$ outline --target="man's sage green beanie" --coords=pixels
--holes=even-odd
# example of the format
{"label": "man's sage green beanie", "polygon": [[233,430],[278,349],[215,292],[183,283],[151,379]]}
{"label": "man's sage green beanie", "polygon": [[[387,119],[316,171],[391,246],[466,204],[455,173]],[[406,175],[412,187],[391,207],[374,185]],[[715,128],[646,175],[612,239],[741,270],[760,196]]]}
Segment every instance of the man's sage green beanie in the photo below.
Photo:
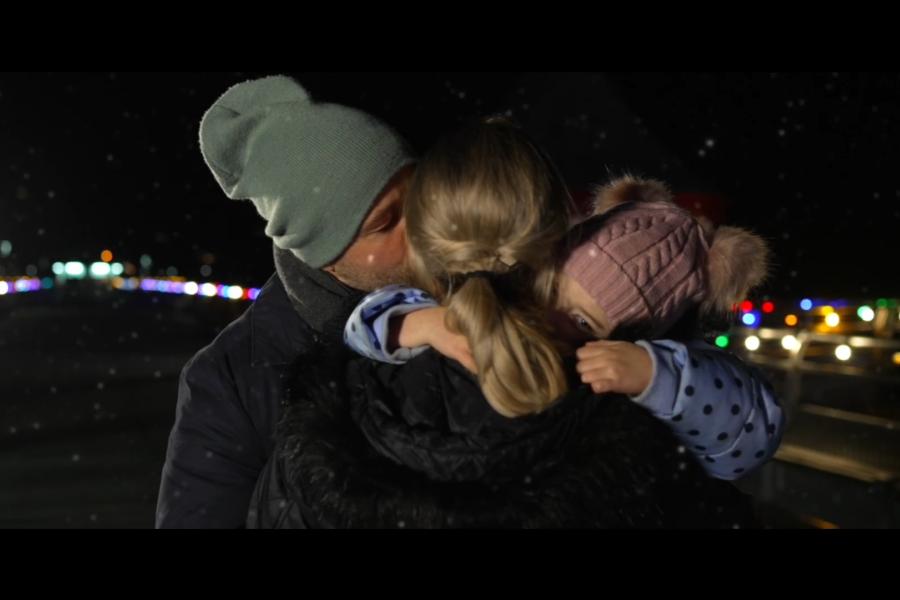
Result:
{"label": "man's sage green beanie", "polygon": [[389,127],[375,118],[360,111],[340,105],[315,102],[297,82],[285,76],[273,76],[237,84],[222,95],[205,114],[200,124],[200,146],[204,159],[227,196],[237,200],[250,199],[267,224],[265,232],[279,248],[288,250],[311,267],[320,268],[337,260],[352,242],[378,195],[396,172],[415,160],[406,142]]}

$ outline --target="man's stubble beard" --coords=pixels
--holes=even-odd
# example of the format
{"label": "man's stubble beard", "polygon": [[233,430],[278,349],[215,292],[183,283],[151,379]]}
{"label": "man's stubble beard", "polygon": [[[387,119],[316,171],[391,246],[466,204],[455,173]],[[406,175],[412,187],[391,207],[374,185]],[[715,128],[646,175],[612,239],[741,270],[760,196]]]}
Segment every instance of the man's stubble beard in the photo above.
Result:
{"label": "man's stubble beard", "polygon": [[348,286],[365,292],[369,292],[392,284],[411,285],[412,275],[407,265],[404,263],[395,267],[378,269],[346,264],[335,264],[332,268],[333,275]]}

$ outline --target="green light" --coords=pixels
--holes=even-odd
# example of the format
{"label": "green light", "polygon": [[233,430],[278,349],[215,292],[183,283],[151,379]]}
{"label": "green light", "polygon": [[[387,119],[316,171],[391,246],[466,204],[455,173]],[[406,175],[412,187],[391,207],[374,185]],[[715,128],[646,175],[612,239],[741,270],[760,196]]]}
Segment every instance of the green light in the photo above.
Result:
{"label": "green light", "polygon": [[875,316],[874,310],[870,306],[864,305],[857,310],[857,314],[862,321],[868,322],[872,321]]}
{"label": "green light", "polygon": [[729,344],[729,337],[726,335],[718,335],[715,340],[715,344],[720,348],[727,348]]}
{"label": "green light", "polygon": [[877,308],[886,308],[888,304],[886,299],[881,298],[877,300],[876,304]]}

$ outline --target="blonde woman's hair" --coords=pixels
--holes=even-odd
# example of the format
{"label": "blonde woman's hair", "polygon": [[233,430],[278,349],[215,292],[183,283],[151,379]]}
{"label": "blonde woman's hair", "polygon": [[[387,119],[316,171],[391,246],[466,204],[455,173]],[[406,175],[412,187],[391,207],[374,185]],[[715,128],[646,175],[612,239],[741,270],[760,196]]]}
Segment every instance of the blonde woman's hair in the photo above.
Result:
{"label": "blonde woman's hair", "polygon": [[468,339],[484,395],[495,410],[509,418],[543,411],[568,390],[558,345],[551,338],[546,316],[555,299],[558,250],[566,234],[573,204],[565,186],[549,159],[517,127],[501,119],[489,119],[469,126],[441,140],[421,161],[409,189],[404,211],[410,248],[409,265],[417,285],[437,297],[447,308],[446,327]]}

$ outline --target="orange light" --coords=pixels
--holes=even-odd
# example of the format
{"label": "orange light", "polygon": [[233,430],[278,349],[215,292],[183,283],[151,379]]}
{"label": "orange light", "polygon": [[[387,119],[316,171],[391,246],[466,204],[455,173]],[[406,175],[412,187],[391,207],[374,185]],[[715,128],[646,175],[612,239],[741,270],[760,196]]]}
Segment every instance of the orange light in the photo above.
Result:
{"label": "orange light", "polygon": [[826,316],[835,312],[833,307],[829,305],[827,305],[821,307],[821,314]]}
{"label": "orange light", "polygon": [[108,263],[112,261],[113,259],[113,255],[111,251],[107,250],[103,250],[101,253],[101,260]]}
{"label": "orange light", "polygon": [[785,317],[785,324],[791,327],[796,326],[798,322],[798,319],[796,315],[790,314]]}

